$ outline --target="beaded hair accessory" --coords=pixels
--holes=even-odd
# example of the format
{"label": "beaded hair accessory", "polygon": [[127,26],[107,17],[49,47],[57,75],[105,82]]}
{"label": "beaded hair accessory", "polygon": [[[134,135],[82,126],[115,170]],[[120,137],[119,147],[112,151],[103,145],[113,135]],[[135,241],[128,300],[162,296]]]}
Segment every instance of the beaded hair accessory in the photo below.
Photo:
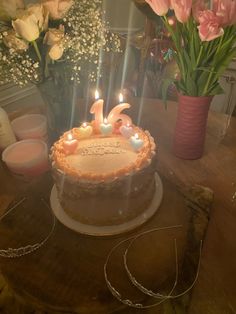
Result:
{"label": "beaded hair accessory", "polygon": [[[193,287],[197,280],[199,272],[200,266],[202,246],[202,240],[200,246],[200,250],[198,266],[195,278],[193,282],[188,289],[177,295],[172,295],[177,285],[178,281],[178,258],[177,243],[174,239],[175,253],[175,280],[172,287],[170,291],[167,295],[162,294],[158,292],[154,292],[146,288],[139,282],[137,280],[132,274],[128,266],[127,260],[127,256],[129,251],[131,247],[137,239],[147,234],[162,230],[177,228],[183,227],[180,225],[174,225],[176,226],[171,226],[159,228],[152,229],[139,234],[140,235],[133,236],[120,242],[113,247],[109,253],[107,257],[106,261],[104,265],[104,275],[107,286],[110,291],[115,298],[122,303],[131,307],[136,308],[146,309],[154,307],[159,305],[168,299],[173,299],[181,296],[187,293]],[[130,300],[123,297],[119,291],[112,285],[108,277],[107,270],[108,265],[111,257],[116,249],[124,243],[128,242],[129,240],[130,242],[123,256],[124,266],[129,278],[134,286],[140,290],[144,294],[159,300],[158,302],[153,303],[149,305],[145,305]]]}
{"label": "beaded hair accessory", "polygon": [[[55,217],[52,212],[51,209],[47,203],[44,199],[41,199],[42,204],[47,207],[50,211],[52,215],[52,225],[50,230],[47,236],[40,242],[33,244],[29,244],[25,246],[17,248],[0,249],[0,257],[7,258],[16,258],[24,256],[31,253],[35,251],[41,247],[46,243],[53,233],[55,228],[56,221]],[[11,212],[24,202],[26,201],[26,198],[23,198],[14,205],[3,214],[0,218],[0,222]]]}

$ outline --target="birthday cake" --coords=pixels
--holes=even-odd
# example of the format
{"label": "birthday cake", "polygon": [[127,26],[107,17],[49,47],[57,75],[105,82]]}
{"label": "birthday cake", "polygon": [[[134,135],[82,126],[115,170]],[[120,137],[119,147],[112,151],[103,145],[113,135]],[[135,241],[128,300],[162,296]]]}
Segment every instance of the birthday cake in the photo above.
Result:
{"label": "birthday cake", "polygon": [[128,104],[121,104],[113,108],[107,119],[102,120],[101,111],[103,104],[102,100],[98,100],[91,109],[91,113],[95,113],[95,119],[90,123],[84,124],[79,128],[74,128],[64,133],[52,147],[50,156],[54,181],[57,189],[58,198],[62,208],[73,219],[85,224],[100,226],[118,225],[133,219],[146,210],[152,200],[155,190],[155,143],[149,132],[135,126],[127,115],[119,113],[124,109],[130,108]]}

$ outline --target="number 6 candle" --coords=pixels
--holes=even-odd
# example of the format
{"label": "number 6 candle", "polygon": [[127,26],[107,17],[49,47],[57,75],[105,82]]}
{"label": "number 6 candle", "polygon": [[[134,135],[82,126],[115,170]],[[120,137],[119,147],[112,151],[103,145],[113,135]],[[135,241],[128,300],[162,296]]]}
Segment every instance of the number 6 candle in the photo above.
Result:
{"label": "number 6 candle", "polygon": [[109,124],[110,122],[113,126],[118,120],[121,120],[122,121],[122,125],[130,125],[132,124],[132,120],[131,119],[128,115],[124,114],[121,114],[121,113],[124,109],[128,109],[130,108],[130,104],[126,103],[123,102],[123,96],[120,92],[119,98],[120,104],[119,104],[111,110],[109,114],[107,120],[108,118]]}

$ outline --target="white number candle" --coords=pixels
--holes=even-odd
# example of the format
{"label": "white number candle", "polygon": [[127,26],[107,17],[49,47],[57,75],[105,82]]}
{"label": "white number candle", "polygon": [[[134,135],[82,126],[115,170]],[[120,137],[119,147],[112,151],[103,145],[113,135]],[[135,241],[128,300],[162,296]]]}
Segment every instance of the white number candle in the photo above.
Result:
{"label": "white number candle", "polygon": [[120,92],[119,96],[119,100],[120,104],[119,104],[111,110],[109,114],[107,120],[108,118],[109,124],[110,122],[113,126],[118,120],[121,120],[122,121],[122,125],[130,125],[132,124],[132,120],[131,119],[128,115],[124,114],[121,114],[121,113],[124,109],[128,109],[130,108],[130,104],[126,103],[123,102],[123,96]]}
{"label": "white number candle", "polygon": [[100,130],[100,126],[103,122],[103,110],[104,100],[100,99],[99,97],[99,93],[96,89],[95,94],[95,100],[96,100],[92,106],[89,113],[94,114],[94,127],[97,132]]}

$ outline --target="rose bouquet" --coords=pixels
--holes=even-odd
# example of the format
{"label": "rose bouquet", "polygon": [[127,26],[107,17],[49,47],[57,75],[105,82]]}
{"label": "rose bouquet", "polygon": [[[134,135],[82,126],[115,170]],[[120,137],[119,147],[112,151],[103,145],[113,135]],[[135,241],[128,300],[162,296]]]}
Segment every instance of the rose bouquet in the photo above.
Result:
{"label": "rose bouquet", "polygon": [[80,82],[84,74],[86,81],[95,80],[100,73],[99,57],[102,51],[119,51],[120,47],[120,42],[118,37],[109,31],[106,23],[103,19],[103,13],[101,9],[101,0],[40,0],[36,3],[25,6],[24,0],[1,0],[0,5],[0,84],[13,82],[21,86],[30,83],[37,84],[54,117],[61,115],[60,119],[65,119],[65,112],[69,117],[72,98],[72,89],[75,84]]}
{"label": "rose bouquet", "polygon": [[[164,24],[171,35],[175,48],[173,54],[178,65],[180,76],[175,82],[177,88],[179,92],[185,95],[196,96],[204,96],[213,95],[223,92],[219,84],[219,79],[231,61],[236,55],[235,39],[236,39],[236,0],[213,0],[211,4],[210,1],[198,0],[146,0],[157,15],[161,16]],[[169,12],[169,17],[165,16]]]}
{"label": "rose bouquet", "polygon": [[[30,82],[37,83],[50,76],[50,69],[53,65],[63,63],[68,77],[71,81],[75,80],[80,81],[81,62],[85,61],[90,63],[97,67],[99,53],[101,49],[108,50],[119,50],[119,40],[115,35],[108,32],[105,22],[102,19],[101,4],[101,0],[85,1],[87,0],[42,0],[38,3],[25,6],[23,0],[1,0],[0,9],[0,84],[12,81],[20,85],[24,85]],[[96,68],[94,72],[90,71],[91,78],[95,78]]]}

